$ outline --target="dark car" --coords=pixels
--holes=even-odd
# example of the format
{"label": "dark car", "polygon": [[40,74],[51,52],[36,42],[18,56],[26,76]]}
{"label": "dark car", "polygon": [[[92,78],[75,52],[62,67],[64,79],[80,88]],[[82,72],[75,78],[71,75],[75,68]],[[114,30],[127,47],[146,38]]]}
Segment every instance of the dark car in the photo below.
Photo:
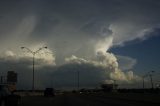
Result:
{"label": "dark car", "polygon": [[44,96],[48,97],[53,96],[55,96],[55,92],[54,88],[46,88],[44,92]]}

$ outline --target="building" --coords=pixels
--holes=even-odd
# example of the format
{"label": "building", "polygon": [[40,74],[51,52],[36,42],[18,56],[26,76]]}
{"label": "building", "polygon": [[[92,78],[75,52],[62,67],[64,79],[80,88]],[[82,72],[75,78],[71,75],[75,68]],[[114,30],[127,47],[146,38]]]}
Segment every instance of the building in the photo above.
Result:
{"label": "building", "polygon": [[17,73],[16,73],[13,71],[8,71],[7,76],[7,80],[8,88],[11,92],[12,91],[16,90],[17,76]]}
{"label": "building", "polygon": [[17,83],[17,73],[16,73],[13,71],[8,71],[7,76],[7,82],[10,83]]}

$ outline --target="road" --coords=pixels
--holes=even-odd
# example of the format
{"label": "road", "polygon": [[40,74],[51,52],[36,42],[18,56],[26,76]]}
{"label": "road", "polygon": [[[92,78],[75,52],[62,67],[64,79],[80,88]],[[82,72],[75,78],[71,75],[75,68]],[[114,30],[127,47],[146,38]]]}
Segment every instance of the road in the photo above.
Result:
{"label": "road", "polygon": [[35,96],[28,96],[22,97],[20,104],[20,106],[116,106],[120,105],[127,106],[144,106],[142,105],[149,106],[160,106],[160,103],[138,100],[134,100],[121,98],[107,97],[95,95],[93,96],[94,95],[77,94],[64,94],[60,95],[57,95],[54,97]]}

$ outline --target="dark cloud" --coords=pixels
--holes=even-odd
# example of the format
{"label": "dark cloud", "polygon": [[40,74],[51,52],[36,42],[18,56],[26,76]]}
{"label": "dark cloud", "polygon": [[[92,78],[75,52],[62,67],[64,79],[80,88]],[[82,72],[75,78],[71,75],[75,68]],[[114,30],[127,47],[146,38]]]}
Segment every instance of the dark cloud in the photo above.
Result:
{"label": "dark cloud", "polygon": [[[19,1],[1,1],[1,15],[5,19],[1,19],[2,23],[0,27],[2,35],[13,36],[6,33],[9,31],[15,30],[15,26],[16,26],[26,17],[30,16],[34,16],[36,21],[34,29],[30,34],[30,38],[35,37],[34,39],[47,40],[50,38],[58,40],[57,36],[63,36],[63,39],[70,36],[70,41],[78,39],[82,36],[88,40],[91,38],[86,36],[90,36],[94,39],[101,38],[101,34],[98,32],[103,32],[102,28],[106,27],[104,28],[110,33],[106,33],[106,35],[114,33],[114,29],[110,28],[111,25],[123,27],[114,36],[113,42],[116,44],[122,43],[125,41],[139,37],[137,34],[139,31],[153,27],[160,23],[159,20],[160,15],[158,14],[160,9],[160,5],[159,1],[145,0],[133,0],[135,1],[127,0],[100,0],[102,1],[96,0],[82,0],[78,1],[70,0],[65,1],[63,0],[58,1],[56,0],[36,1],[38,0],[24,1],[25,0]],[[129,30],[124,33],[123,32],[124,29]],[[129,28],[128,26],[134,26]],[[83,37],[80,39],[84,40]]]}
{"label": "dark cloud", "polygon": [[[77,88],[77,73],[79,70],[80,79],[80,83],[81,87],[92,87],[99,86],[100,83],[104,82],[104,81],[106,78],[105,74],[104,76],[105,71],[103,68],[94,66],[95,65],[89,64],[78,64],[75,63],[71,64],[66,64],[59,66],[51,66],[35,67],[35,87],[38,89],[43,89],[46,87],[54,87],[58,89],[65,88]],[[32,79],[32,61],[29,60],[24,58],[19,58],[18,60],[12,59],[14,60],[6,60],[3,58],[0,59],[1,74],[5,76],[8,70],[9,71],[14,71],[18,73],[18,81],[17,85],[18,89],[31,89]],[[43,61],[37,60],[35,60],[36,64],[44,64]]]}
{"label": "dark cloud", "polygon": [[59,67],[58,68],[54,73],[53,71],[53,81],[54,81],[56,85],[54,86],[64,87],[64,86],[73,88],[77,88],[77,82],[78,72],[79,70],[79,75],[80,87],[93,87],[100,86],[100,84],[104,82],[106,80],[106,76],[104,75],[105,71],[103,68],[94,66],[90,64],[67,64],[63,65]]}
{"label": "dark cloud", "polygon": [[52,16],[42,16],[44,17],[39,17],[41,18],[36,20],[38,20],[37,24],[38,23],[35,27],[35,29],[33,35],[34,36],[38,37],[36,36],[41,37],[41,35],[43,39],[44,37],[44,39],[49,36],[50,36],[50,32],[51,34],[55,29],[55,28],[60,22],[61,21]]}
{"label": "dark cloud", "polygon": [[[66,84],[72,85],[75,81],[73,81],[71,76],[76,73],[72,70],[76,70],[82,68],[82,73],[86,78],[80,79],[85,81],[87,77],[95,77],[91,81],[83,83],[85,87],[88,83],[93,84],[103,80],[103,77],[100,75],[103,69],[87,63],[76,67],[76,64],[65,64],[65,58],[74,55],[81,57],[87,60],[93,60],[95,57],[97,51],[103,49],[103,52],[114,46],[118,46],[124,44],[129,41],[137,39],[145,39],[152,36],[159,34],[160,17],[159,13],[160,9],[160,2],[157,0],[90,0],[25,0],[16,0],[12,1],[6,0],[4,1],[0,0],[0,36],[1,48],[0,53],[9,49],[13,50],[16,54],[20,54],[20,46],[37,47],[34,45],[40,45],[47,44],[52,51],[56,50],[56,68],[51,67],[47,67],[43,68],[44,66],[40,68],[40,78],[45,80],[37,83],[48,83],[47,87],[53,82],[47,82],[49,77],[44,77],[49,75],[50,71],[55,72],[56,76],[53,78],[54,80],[59,79],[54,83],[58,82],[59,86],[63,86],[61,84],[65,78]],[[18,62],[11,59],[6,60],[0,59],[2,64],[0,69],[9,70],[5,68],[11,64],[18,64],[15,70],[19,70],[20,76],[24,73],[28,72],[31,60],[26,60],[26,58],[21,58]],[[121,77],[128,80],[128,78],[121,70],[117,70],[120,75],[118,78]],[[25,74],[26,78],[22,77],[19,78],[24,78],[23,80],[27,81],[27,76],[31,76],[31,74]],[[42,64],[46,62],[41,59],[36,64]],[[90,73],[93,69],[93,73],[97,73],[88,75],[86,72]],[[113,54],[106,58],[105,57],[106,61],[110,56],[114,58]],[[128,76],[132,76],[134,74],[129,72]],[[114,73],[113,78],[117,77],[117,74]],[[107,67],[112,67],[113,65],[112,63]],[[24,84],[20,82],[20,87]],[[48,72],[44,75],[43,72]],[[30,84],[30,81],[25,85]],[[3,64],[9,64],[6,66]],[[69,72],[66,71],[68,68]],[[71,78],[68,80],[66,79]]]}

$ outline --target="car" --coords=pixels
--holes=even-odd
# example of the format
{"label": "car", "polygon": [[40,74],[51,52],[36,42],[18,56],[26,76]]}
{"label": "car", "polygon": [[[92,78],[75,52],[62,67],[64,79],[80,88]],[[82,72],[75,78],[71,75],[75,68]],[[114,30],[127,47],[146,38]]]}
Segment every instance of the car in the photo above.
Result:
{"label": "car", "polygon": [[51,97],[55,96],[55,92],[54,88],[46,88],[44,91],[44,96],[47,97]]}

